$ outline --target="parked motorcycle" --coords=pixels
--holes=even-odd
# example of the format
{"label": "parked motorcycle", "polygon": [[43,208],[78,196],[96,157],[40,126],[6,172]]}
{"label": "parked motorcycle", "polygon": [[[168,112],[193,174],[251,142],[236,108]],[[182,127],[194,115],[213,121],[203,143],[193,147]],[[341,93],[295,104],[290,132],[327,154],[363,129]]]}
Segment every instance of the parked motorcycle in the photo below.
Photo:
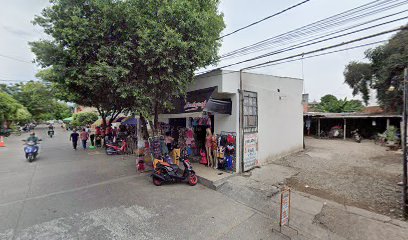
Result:
{"label": "parked motorcycle", "polygon": [[124,139],[120,147],[112,143],[108,143],[107,142],[105,151],[107,155],[124,154],[127,152],[127,143]]}
{"label": "parked motorcycle", "polygon": [[[26,159],[30,162],[34,161],[37,157],[39,152],[39,148],[38,143],[32,142],[34,141],[30,141],[22,140],[24,141],[26,146],[24,148],[25,155]],[[37,141],[42,141],[40,140],[39,140]]]}
{"label": "parked motorcycle", "polygon": [[170,183],[187,181],[192,186],[197,185],[198,179],[194,171],[190,162],[187,158],[187,154],[183,154],[180,160],[183,164],[184,170],[180,169],[180,167],[176,164],[170,164],[162,159],[155,159],[154,166],[154,173],[150,176],[152,176],[153,182],[156,186],[160,186],[163,183],[169,182]]}
{"label": "parked motorcycle", "polygon": [[358,143],[360,143],[362,138],[359,132],[359,129],[354,129],[356,130],[351,131],[351,133],[353,137],[354,140]]}

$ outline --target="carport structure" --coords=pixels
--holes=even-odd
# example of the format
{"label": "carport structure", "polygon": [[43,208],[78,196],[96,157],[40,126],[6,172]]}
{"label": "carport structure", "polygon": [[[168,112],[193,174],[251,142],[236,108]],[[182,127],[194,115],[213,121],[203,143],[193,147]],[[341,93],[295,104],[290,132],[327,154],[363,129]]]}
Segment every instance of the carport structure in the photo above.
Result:
{"label": "carport structure", "polygon": [[[374,136],[378,133],[383,133],[388,127],[392,125],[399,129],[401,125],[402,115],[396,114],[390,114],[384,113],[380,114],[376,113],[331,113],[311,112],[304,113],[304,122],[310,121],[310,133],[315,133],[319,138],[322,130],[326,132],[330,131],[331,128],[335,126],[340,126],[343,130],[343,138],[352,137],[350,132],[356,129],[359,129],[361,135],[365,138],[370,138]],[[304,127],[306,135],[307,129]]]}

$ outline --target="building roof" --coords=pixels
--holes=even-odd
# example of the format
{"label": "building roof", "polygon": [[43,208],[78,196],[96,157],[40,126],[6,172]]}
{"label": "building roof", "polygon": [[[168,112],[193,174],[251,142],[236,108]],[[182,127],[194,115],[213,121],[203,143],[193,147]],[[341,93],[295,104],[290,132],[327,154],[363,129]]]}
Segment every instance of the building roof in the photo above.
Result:
{"label": "building roof", "polygon": [[402,118],[402,115],[393,113],[367,113],[361,112],[355,113],[357,112],[349,113],[334,113],[314,112],[308,112],[303,114],[306,116],[320,118],[330,118],[334,119],[339,118],[343,119],[348,118]]}

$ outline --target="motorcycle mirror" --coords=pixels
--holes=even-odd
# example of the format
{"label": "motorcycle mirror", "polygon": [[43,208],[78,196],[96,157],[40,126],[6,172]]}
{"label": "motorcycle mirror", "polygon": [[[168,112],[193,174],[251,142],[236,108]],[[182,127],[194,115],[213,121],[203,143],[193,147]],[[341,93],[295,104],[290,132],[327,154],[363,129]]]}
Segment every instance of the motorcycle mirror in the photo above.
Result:
{"label": "motorcycle mirror", "polygon": [[23,140],[21,141],[26,142],[28,140]]}

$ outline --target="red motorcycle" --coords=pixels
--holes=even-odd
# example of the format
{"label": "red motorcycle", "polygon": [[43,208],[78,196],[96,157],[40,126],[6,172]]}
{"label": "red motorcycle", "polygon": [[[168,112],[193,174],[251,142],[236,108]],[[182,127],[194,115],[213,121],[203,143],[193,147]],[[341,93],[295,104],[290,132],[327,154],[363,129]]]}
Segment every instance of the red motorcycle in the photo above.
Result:
{"label": "red motorcycle", "polygon": [[163,160],[155,159],[154,166],[154,173],[151,175],[153,179],[153,183],[157,186],[159,186],[163,183],[169,182],[170,183],[187,181],[192,187],[198,183],[198,178],[195,173],[189,160],[188,160],[186,155],[185,155],[179,159],[183,163],[184,169],[183,171],[177,164],[170,164]]}
{"label": "red motorcycle", "polygon": [[127,152],[127,144],[125,140],[124,141],[123,139],[122,144],[120,147],[111,143],[112,144],[106,144],[106,148],[105,150],[107,155],[115,155],[126,154]]}

